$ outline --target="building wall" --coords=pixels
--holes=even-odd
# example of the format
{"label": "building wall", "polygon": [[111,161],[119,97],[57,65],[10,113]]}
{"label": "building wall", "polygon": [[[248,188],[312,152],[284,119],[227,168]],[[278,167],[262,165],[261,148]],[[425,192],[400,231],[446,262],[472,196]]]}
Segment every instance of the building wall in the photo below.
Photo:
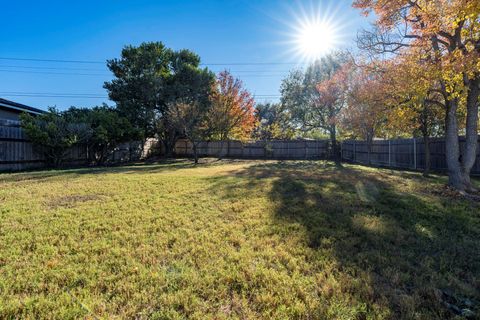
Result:
{"label": "building wall", "polygon": [[9,120],[20,120],[19,118],[20,114],[21,113],[10,110],[7,110],[0,107],[0,119]]}

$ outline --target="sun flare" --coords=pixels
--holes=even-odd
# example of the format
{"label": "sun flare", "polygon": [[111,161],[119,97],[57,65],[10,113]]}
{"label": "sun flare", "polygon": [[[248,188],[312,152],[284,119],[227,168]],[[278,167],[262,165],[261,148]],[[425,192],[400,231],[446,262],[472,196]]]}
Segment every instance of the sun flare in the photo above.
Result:
{"label": "sun flare", "polygon": [[345,49],[346,42],[349,35],[349,27],[352,26],[352,19],[347,18],[340,5],[336,4],[332,2],[324,2],[317,4],[292,6],[288,7],[291,17],[287,19],[278,18],[278,21],[286,25],[288,27],[280,33],[285,36],[285,40],[280,42],[285,48],[283,54],[289,58],[298,61],[299,65],[312,62],[332,52]]}
{"label": "sun flare", "polygon": [[312,58],[317,58],[325,54],[334,49],[335,45],[335,32],[334,28],[326,23],[322,22],[312,22],[302,25],[297,36],[297,44],[298,48],[302,53],[305,56]]}

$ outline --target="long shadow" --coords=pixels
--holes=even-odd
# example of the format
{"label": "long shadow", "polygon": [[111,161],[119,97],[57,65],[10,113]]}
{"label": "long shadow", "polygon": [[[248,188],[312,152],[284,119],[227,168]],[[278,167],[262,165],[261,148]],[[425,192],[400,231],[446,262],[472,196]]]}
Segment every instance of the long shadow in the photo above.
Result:
{"label": "long shadow", "polygon": [[[240,185],[231,183],[222,178],[216,178],[216,182],[224,184],[225,197],[244,196],[269,179],[271,186],[267,194],[275,205],[274,220],[279,224],[300,223],[307,232],[309,247],[320,255],[332,255],[342,276],[337,279],[346,294],[353,294],[367,305],[366,310],[358,312],[357,318],[366,318],[378,305],[390,310],[389,319],[447,319],[455,317],[480,317],[480,205],[461,199],[446,199],[429,193],[427,185],[441,187],[437,178],[423,178],[420,174],[409,176],[395,175],[388,170],[367,170],[352,166],[337,167],[333,163],[317,162],[279,162],[252,166],[233,174],[247,180]],[[412,179],[418,185],[424,185],[426,189],[417,191],[413,194],[406,192],[408,184]]]}
{"label": "long shadow", "polygon": [[14,172],[0,172],[0,183],[12,182],[29,181],[39,182],[57,179],[63,179],[67,177],[72,178],[78,177],[82,175],[91,175],[114,174],[118,173],[125,174],[152,174],[164,172],[173,172],[178,170],[210,167],[219,166],[230,163],[245,162],[244,160],[235,160],[225,159],[221,160],[209,158],[203,158],[196,166],[192,159],[164,159],[153,162],[142,162],[104,166],[79,167],[69,168],[48,169]]}
{"label": "long shadow", "polygon": [[[163,172],[169,172],[182,169],[194,168],[195,166],[192,161],[180,160],[165,160],[154,163],[136,163],[114,166],[101,166],[74,168],[46,169],[34,171],[0,173],[0,183],[5,182],[34,181],[39,182],[54,179],[63,179],[66,177],[74,178],[83,175],[95,175],[119,173],[130,174],[149,174]],[[203,164],[206,166],[211,164]]]}

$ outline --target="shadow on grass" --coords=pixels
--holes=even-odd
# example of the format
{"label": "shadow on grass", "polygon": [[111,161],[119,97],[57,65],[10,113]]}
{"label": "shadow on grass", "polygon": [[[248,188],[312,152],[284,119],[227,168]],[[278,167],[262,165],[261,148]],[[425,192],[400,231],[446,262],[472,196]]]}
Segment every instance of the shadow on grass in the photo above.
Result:
{"label": "shadow on grass", "polygon": [[[379,306],[390,311],[389,319],[446,319],[461,315],[479,315],[480,285],[480,209],[477,204],[457,199],[444,199],[429,193],[429,189],[439,187],[438,178],[424,178],[419,174],[396,174],[387,170],[364,169],[353,166],[337,166],[330,162],[300,162],[281,162],[255,165],[234,173],[236,177],[242,177],[234,183],[221,177],[215,178],[215,183],[221,183],[226,197],[246,197],[259,187],[268,191],[268,196],[275,206],[274,221],[281,227],[293,223],[300,223],[307,232],[307,245],[318,254],[318,259],[331,258],[338,265],[336,279],[340,286],[337,298],[350,295],[367,305],[367,309],[357,314],[358,318],[366,318]],[[407,180],[414,180],[418,192],[408,194],[406,187]]]}
{"label": "shadow on grass", "polygon": [[[74,168],[46,169],[34,171],[15,172],[5,173],[0,173],[0,182],[36,181],[40,182],[52,179],[63,179],[68,176],[72,178],[87,174],[90,175],[113,174],[117,173],[132,174],[150,174],[164,172],[171,172],[182,169],[195,168],[195,164],[191,161],[186,159],[168,159],[155,162],[142,162],[118,165],[110,166],[102,166]],[[211,161],[209,162],[202,163],[197,166],[211,166],[220,164]]]}
{"label": "shadow on grass", "polygon": [[195,164],[192,159],[184,158],[173,158],[171,159],[164,159],[157,161],[151,161],[105,166],[75,167],[71,168],[51,168],[14,172],[0,172],[0,182],[12,182],[28,180],[42,181],[57,178],[61,179],[67,176],[72,177],[88,174],[90,175],[101,174],[123,173],[130,174],[150,174],[164,172],[173,172],[177,170],[211,167],[227,164],[246,162],[250,162],[253,160],[220,159],[214,158],[201,158],[198,164]]}

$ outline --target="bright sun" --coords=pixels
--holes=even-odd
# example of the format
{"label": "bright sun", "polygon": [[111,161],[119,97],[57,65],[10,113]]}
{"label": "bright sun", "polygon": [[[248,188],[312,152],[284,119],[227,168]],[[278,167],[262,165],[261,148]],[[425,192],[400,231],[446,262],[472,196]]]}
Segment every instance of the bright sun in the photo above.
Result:
{"label": "bright sun", "polygon": [[297,5],[286,5],[286,9],[290,12],[288,19],[283,14],[275,19],[286,27],[283,31],[280,27],[277,31],[285,38],[279,43],[283,46],[282,54],[285,58],[298,63],[298,67],[302,65],[310,64],[315,61],[334,51],[344,49],[350,36],[351,30],[355,22],[350,18],[346,17],[344,7],[339,4],[340,1],[327,0],[323,1],[310,1],[310,4],[297,1]]}
{"label": "bright sun", "polygon": [[299,51],[308,58],[318,58],[334,49],[336,42],[336,37],[334,28],[327,23],[323,22],[310,22],[304,24],[299,28],[297,38],[296,40]]}

